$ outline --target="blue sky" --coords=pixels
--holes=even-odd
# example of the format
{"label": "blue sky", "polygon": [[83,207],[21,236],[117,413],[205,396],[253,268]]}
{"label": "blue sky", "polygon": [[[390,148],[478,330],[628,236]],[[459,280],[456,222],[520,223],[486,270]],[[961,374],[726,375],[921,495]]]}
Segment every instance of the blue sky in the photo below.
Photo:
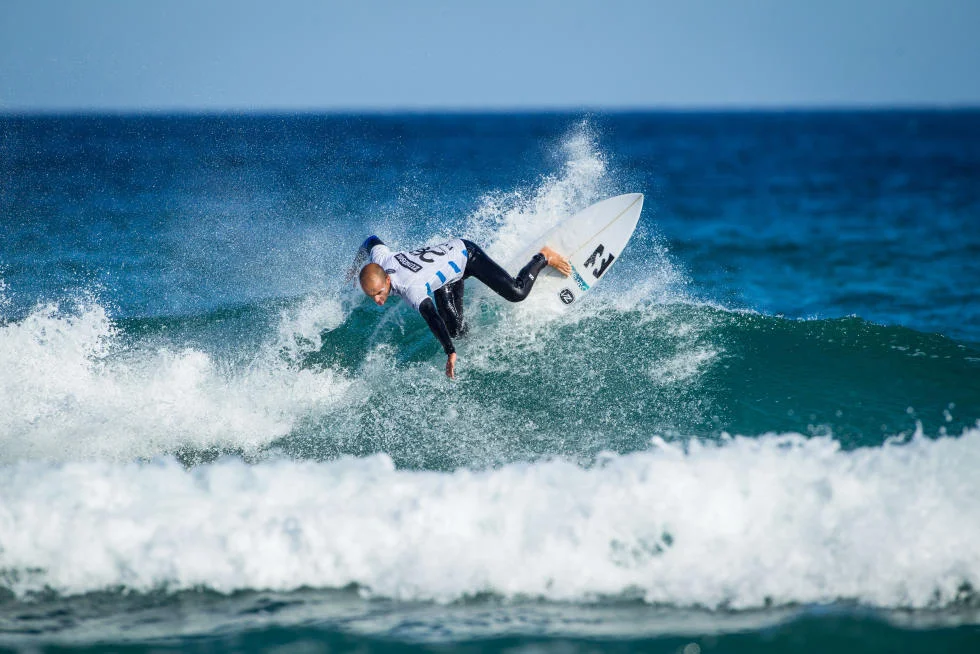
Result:
{"label": "blue sky", "polygon": [[332,110],[860,106],[980,106],[980,0],[565,0],[499,0],[484,2],[420,0],[293,1],[157,0],[0,0],[0,111],[141,110]]}

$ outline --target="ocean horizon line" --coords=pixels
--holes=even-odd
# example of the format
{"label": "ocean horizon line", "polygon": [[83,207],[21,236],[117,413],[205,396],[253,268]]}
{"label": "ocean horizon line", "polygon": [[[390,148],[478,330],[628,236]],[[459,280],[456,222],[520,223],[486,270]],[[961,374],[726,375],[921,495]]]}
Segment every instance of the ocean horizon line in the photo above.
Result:
{"label": "ocean horizon line", "polygon": [[388,107],[366,106],[332,107],[56,107],[49,108],[33,107],[0,108],[0,118],[117,116],[149,117],[266,116],[340,116],[362,115],[375,116],[399,115],[449,116],[510,115],[562,115],[589,114],[604,115],[657,114],[845,114],[906,113],[971,113],[980,111],[980,103],[950,103],[828,104],[736,104],[603,106],[599,105],[513,106],[398,106]]}

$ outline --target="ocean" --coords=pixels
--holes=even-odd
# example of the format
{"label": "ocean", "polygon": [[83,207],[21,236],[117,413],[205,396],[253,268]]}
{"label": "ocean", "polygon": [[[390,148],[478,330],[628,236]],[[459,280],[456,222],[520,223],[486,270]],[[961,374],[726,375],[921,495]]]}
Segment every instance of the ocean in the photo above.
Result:
{"label": "ocean", "polygon": [[[980,651],[980,111],[909,111],[0,116],[0,650],[39,652],[319,652],[901,652]],[[396,298],[379,308],[343,277],[360,243],[372,233],[399,250],[465,236],[513,270],[516,250],[563,218],[605,197],[632,191],[646,194],[637,233],[602,283],[570,311],[554,314],[534,298],[512,305],[468,280],[465,309],[471,332],[458,340],[457,380],[445,378],[443,352],[418,315]]]}

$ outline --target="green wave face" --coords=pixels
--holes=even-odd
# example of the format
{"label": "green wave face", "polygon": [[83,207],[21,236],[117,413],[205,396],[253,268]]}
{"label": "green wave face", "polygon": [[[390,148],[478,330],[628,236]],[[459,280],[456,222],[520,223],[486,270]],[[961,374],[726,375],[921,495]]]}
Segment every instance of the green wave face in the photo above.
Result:
{"label": "green wave face", "polygon": [[316,370],[340,365],[355,382],[357,398],[336,411],[317,416],[279,443],[291,452],[316,458],[384,451],[406,467],[445,469],[560,456],[588,462],[602,451],[628,452],[645,449],[654,435],[670,439],[717,438],[724,434],[756,435],[770,432],[831,433],[846,447],[875,446],[894,434],[913,434],[919,426],[927,436],[961,432],[980,418],[980,351],[942,336],[876,325],[860,319],[791,320],[688,303],[622,310],[601,305],[537,326],[525,315],[485,302],[477,306],[471,334],[459,343],[460,379],[449,383],[440,374],[441,353],[422,322],[406,311],[394,317],[365,306],[355,309],[341,326],[324,334],[321,348],[303,358],[301,366]]}

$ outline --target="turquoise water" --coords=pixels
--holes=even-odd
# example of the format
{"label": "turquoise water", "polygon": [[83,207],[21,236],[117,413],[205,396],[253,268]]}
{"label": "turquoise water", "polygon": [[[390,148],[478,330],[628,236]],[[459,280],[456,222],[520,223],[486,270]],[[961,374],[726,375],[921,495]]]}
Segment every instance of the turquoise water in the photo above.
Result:
{"label": "turquoise water", "polygon": [[[933,651],[975,648],[978,643],[980,407],[980,185],[980,115],[976,112],[738,113],[734,114],[0,117],[0,646],[15,650],[170,651],[475,650],[827,651]],[[396,300],[379,309],[341,278],[359,243],[372,232],[399,248],[459,235],[475,240],[499,260],[564,217],[609,195],[640,191],[647,197],[637,234],[604,282],[574,312],[552,315],[534,301],[510,306],[468,282],[466,309],[472,332],[459,342],[458,380],[444,379],[441,349],[420,318]]]}

